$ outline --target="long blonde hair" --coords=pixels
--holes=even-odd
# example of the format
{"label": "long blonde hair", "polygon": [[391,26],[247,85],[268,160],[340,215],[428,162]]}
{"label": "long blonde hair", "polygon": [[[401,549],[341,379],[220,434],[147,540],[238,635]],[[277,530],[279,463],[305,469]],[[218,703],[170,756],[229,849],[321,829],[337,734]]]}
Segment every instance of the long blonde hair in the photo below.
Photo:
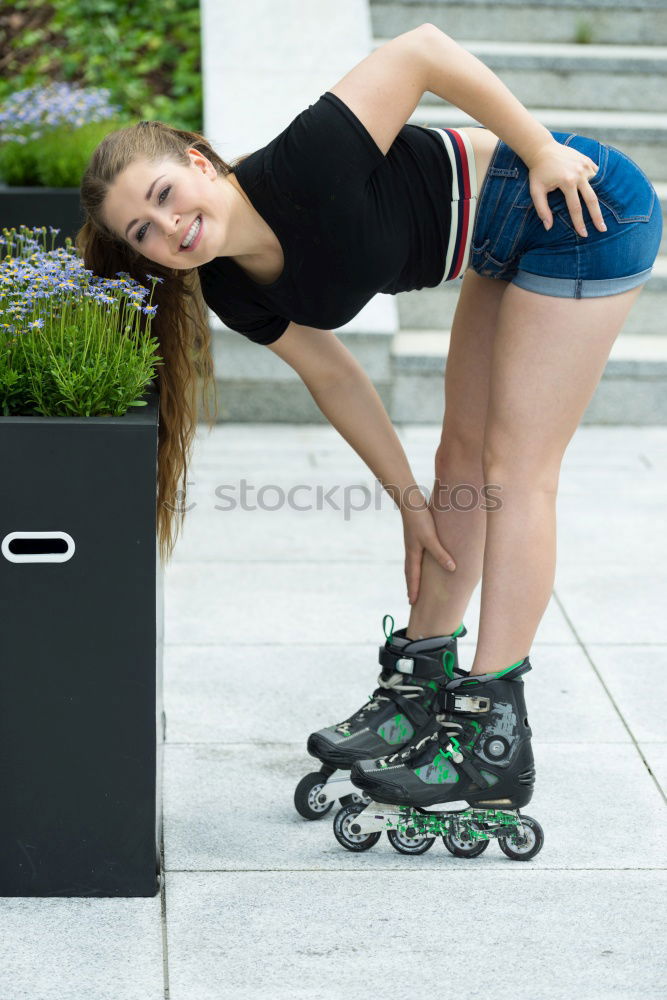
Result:
{"label": "long blonde hair", "polygon": [[[135,280],[150,288],[149,273],[164,280],[155,285],[152,301],[158,308],[152,321],[151,332],[158,340],[163,364],[158,366],[159,411],[157,506],[156,517],[160,554],[164,563],[170,559],[186,513],[185,497],[188,464],[198,419],[197,382],[202,378],[202,397],[206,416],[212,429],[218,414],[207,307],[202,295],[197,267],[187,270],[167,268],[149,260],[109,230],[102,217],[102,207],[108,191],[118,175],[137,159],[144,159],[151,163],[169,158],[186,167],[191,161],[185,150],[194,147],[213,163],[219,175],[228,176],[245,157],[238,158],[231,165],[222,160],[200,133],[176,129],[160,121],[146,121],[110,132],[93,152],[81,182],[80,195],[86,218],[74,241],[85,267],[102,277],[115,278],[119,271],[125,271]],[[210,412],[210,394],[215,401],[215,413]]]}

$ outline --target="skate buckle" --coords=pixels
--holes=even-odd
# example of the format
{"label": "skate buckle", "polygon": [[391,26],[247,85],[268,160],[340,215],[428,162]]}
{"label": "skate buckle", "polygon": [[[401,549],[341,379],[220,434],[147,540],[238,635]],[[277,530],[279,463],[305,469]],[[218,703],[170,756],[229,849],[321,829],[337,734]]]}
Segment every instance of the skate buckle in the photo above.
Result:
{"label": "skate buckle", "polygon": [[436,756],[436,757],[441,756],[446,759],[450,759],[455,763],[459,764],[463,762],[464,758],[463,754],[460,751],[460,744],[458,740],[452,737],[451,741],[447,745],[444,750],[441,748]]}
{"label": "skate buckle", "polygon": [[490,711],[491,701],[489,697],[483,697],[454,695],[454,711],[478,713],[486,712]]}
{"label": "skate buckle", "polygon": [[413,674],[414,662],[412,658],[400,658],[395,661],[394,668],[396,671],[404,674]]}

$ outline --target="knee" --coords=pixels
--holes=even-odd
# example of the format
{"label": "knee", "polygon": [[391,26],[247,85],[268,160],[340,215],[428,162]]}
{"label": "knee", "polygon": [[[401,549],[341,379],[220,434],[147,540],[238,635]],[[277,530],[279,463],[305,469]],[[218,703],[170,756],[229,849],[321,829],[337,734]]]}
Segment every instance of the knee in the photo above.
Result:
{"label": "knee", "polygon": [[482,449],[482,468],[485,483],[500,486],[504,489],[512,489],[556,495],[558,488],[560,469],[560,462],[538,453],[533,449],[524,449],[510,444],[500,448],[487,442]]}
{"label": "knee", "polygon": [[483,478],[482,443],[480,437],[465,430],[450,430],[446,428],[443,432],[435,457],[435,464],[436,474],[445,476],[456,470],[457,474],[465,474],[466,478],[471,479],[476,482],[480,482]]}

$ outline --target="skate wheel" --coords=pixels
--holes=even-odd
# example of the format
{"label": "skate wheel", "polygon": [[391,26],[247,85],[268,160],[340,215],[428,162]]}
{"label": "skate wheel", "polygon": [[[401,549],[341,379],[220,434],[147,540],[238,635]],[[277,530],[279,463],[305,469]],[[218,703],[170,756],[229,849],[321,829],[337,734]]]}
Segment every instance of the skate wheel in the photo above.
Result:
{"label": "skate wheel", "polygon": [[430,849],[435,841],[435,837],[430,837],[420,834],[409,836],[405,833],[398,830],[387,830],[387,836],[393,848],[398,852],[402,854],[413,855],[423,854]]}
{"label": "skate wheel", "polygon": [[340,806],[345,806],[351,804],[357,804],[368,805],[373,800],[361,790],[357,793],[354,793],[340,797]]}
{"label": "skate wheel", "polygon": [[523,830],[523,834],[517,830],[506,837],[498,837],[499,846],[506,856],[513,860],[522,861],[530,860],[541,850],[544,840],[543,830],[538,822],[529,816],[519,815]]}
{"label": "skate wheel", "polygon": [[338,842],[346,849],[353,852],[362,852],[368,850],[377,843],[381,836],[380,832],[365,834],[353,833],[352,828],[358,815],[364,810],[365,805],[361,803],[351,803],[340,810],[335,816],[333,826],[334,834]]}
{"label": "skate wheel", "polygon": [[319,802],[319,795],[326,781],[326,777],[320,772],[311,772],[302,778],[296,787],[294,795],[294,804],[297,811],[303,818],[310,820],[322,819],[333,807],[333,802]]}
{"label": "skate wheel", "polygon": [[443,834],[442,837],[444,845],[450,853],[457,857],[469,859],[479,856],[488,848],[489,840],[474,840],[464,835],[447,834]]}

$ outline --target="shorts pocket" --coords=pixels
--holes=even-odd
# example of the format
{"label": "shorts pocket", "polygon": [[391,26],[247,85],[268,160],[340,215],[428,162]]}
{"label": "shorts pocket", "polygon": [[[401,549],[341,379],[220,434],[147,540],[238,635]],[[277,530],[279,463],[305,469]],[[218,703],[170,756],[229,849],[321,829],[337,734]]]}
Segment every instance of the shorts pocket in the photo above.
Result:
{"label": "shorts pocket", "polygon": [[490,238],[484,238],[481,244],[477,245],[473,243],[471,245],[471,252],[474,254],[478,254],[483,252],[489,246],[490,242]]}
{"label": "shorts pocket", "polygon": [[612,146],[605,146],[605,164],[589,182],[599,201],[611,211],[618,223],[647,222],[651,216],[656,196],[655,190],[648,178],[635,162],[619,150]]}
{"label": "shorts pocket", "polygon": [[517,270],[517,263],[518,257],[514,257],[504,261],[499,260],[486,250],[477,253],[471,263],[473,269],[484,276],[499,278],[503,278],[509,280]]}

